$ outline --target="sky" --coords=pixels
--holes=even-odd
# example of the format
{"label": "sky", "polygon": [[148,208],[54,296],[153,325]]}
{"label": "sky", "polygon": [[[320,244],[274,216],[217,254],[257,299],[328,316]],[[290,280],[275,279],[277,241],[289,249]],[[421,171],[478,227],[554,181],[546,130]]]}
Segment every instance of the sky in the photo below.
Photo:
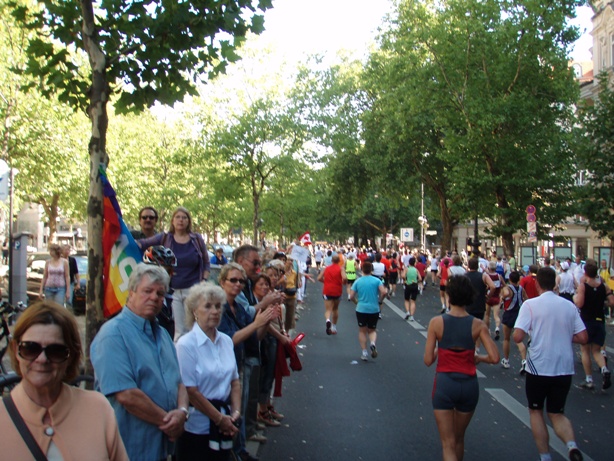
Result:
{"label": "sky", "polygon": [[[365,56],[377,33],[377,29],[385,15],[393,10],[392,0],[273,0],[274,8],[265,13],[265,31],[262,36],[262,40],[273,45],[289,61],[298,61],[307,54],[326,53],[332,56],[339,50],[354,50]],[[590,18],[592,14],[590,7],[581,7],[578,17],[573,23],[580,26],[581,30],[585,32],[582,38],[578,41],[572,54],[574,60],[585,61],[591,59],[589,49],[593,43],[589,34],[591,27]]]}

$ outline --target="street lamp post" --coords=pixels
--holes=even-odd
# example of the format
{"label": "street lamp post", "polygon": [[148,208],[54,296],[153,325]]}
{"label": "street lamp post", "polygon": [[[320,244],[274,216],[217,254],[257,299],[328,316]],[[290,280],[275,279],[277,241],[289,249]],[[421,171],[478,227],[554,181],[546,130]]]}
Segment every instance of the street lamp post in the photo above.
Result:
{"label": "street lamp post", "polygon": [[421,250],[424,251],[426,250],[425,240],[426,230],[429,227],[427,218],[424,213],[424,185],[425,184],[421,183],[421,214],[418,218],[418,221],[421,227]]}

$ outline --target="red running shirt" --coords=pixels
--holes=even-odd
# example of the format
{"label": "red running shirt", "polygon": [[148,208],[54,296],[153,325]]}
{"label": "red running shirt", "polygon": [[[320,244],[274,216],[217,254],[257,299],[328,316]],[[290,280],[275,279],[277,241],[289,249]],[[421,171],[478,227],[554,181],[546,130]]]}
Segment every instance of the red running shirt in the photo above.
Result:
{"label": "red running shirt", "polygon": [[338,264],[333,264],[326,267],[324,271],[323,280],[323,295],[328,296],[341,296],[343,292],[343,281],[341,273],[341,268]]}

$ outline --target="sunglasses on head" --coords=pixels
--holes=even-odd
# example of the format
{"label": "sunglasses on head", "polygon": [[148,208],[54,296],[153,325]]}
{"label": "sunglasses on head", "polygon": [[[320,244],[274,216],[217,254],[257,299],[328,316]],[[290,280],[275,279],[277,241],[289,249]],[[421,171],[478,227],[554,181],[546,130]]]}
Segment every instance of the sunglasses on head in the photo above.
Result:
{"label": "sunglasses on head", "polygon": [[140,217],[142,218],[140,219],[145,220],[155,220],[157,219],[156,216],[150,215],[144,215]]}
{"label": "sunglasses on head", "polygon": [[60,344],[51,344],[44,347],[39,342],[27,341],[21,341],[18,346],[18,352],[19,356],[28,361],[33,361],[44,351],[47,359],[53,363],[61,363],[67,360],[70,355],[70,350],[66,345]]}
{"label": "sunglasses on head", "polygon": [[226,280],[232,284],[233,284],[239,283],[243,285],[247,282],[243,279],[237,278],[231,278]]}

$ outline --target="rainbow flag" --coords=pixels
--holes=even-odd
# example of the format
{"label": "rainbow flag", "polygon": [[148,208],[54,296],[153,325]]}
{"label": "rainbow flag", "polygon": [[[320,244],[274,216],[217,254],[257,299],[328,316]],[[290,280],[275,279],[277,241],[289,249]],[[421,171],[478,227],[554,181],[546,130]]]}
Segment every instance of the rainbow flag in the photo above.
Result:
{"label": "rainbow flag", "polygon": [[104,297],[103,308],[104,317],[108,318],[118,313],[125,304],[128,296],[128,281],[131,273],[138,263],[142,261],[142,253],[123,220],[121,210],[116,197],[116,193],[109,182],[105,172],[101,169],[99,173],[103,186],[103,206],[104,210],[102,240],[104,265],[103,270]]}

